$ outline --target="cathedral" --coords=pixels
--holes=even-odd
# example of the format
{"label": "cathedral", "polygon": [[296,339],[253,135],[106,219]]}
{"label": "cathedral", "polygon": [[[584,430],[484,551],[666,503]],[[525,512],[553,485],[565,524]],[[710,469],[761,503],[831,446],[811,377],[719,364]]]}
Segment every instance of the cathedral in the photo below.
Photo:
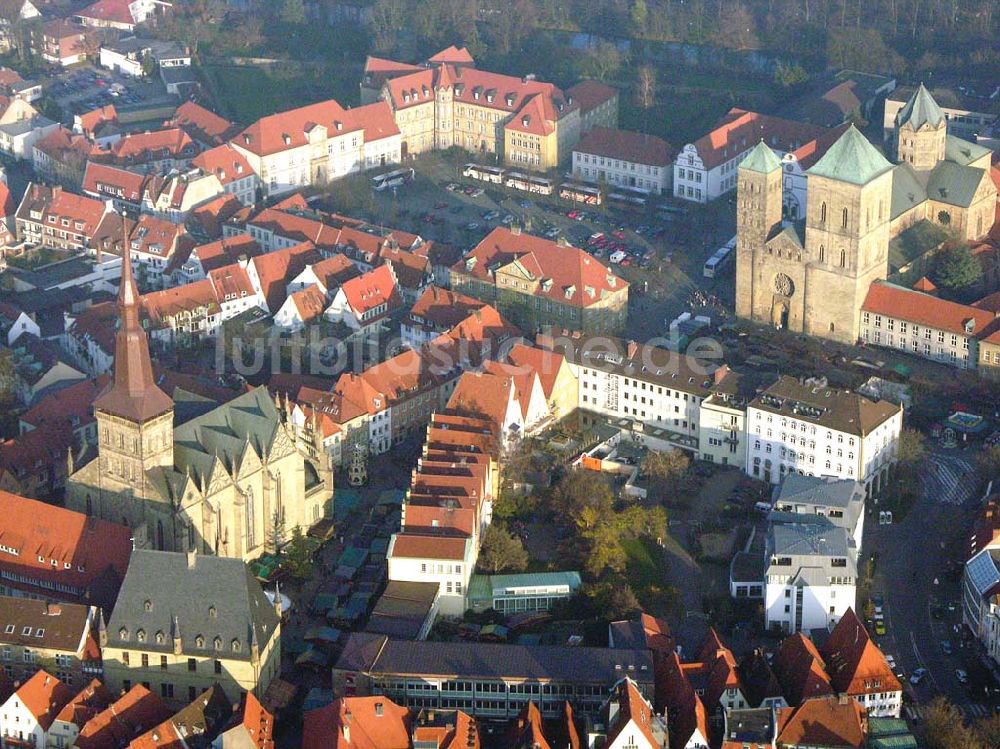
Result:
{"label": "cathedral", "polygon": [[761,141],[738,166],[736,316],[851,345],[857,342],[860,329],[860,309],[871,283],[889,276],[889,241],[921,221],[933,222],[964,242],[982,238],[992,227],[998,191],[989,176],[991,151],[948,134],[946,116],[922,84],[896,117],[894,143],[896,164],[892,164],[852,125],[807,172],[805,221],[790,223],[782,219],[783,175],[780,157]]}
{"label": "cathedral", "polygon": [[323,517],[330,504],[333,487],[331,466],[312,462],[264,387],[255,389],[183,423],[178,423],[174,401],[158,386],[153,374],[147,337],[140,323],[140,301],[130,260],[124,257],[119,295],[120,322],[115,339],[114,379],[93,403],[98,429],[97,454],[71,473],[67,483],[66,507],[104,519],[125,524],[134,531],[136,547],[178,551],[194,551],[249,560],[271,550],[299,527],[303,532]]}

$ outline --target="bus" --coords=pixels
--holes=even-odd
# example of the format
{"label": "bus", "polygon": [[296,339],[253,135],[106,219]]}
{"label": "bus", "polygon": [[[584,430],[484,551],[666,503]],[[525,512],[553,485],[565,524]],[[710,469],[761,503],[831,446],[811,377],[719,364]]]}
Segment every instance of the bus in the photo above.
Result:
{"label": "bus", "polygon": [[601,205],[602,201],[601,191],[598,187],[590,186],[569,182],[566,182],[560,185],[560,191],[559,196],[563,199],[590,205]]}
{"label": "bus", "polygon": [[648,198],[648,194],[641,191],[627,188],[618,188],[616,192],[610,193],[606,196],[609,203],[614,203],[620,207],[633,208],[642,208],[647,205]]}
{"label": "bus", "polygon": [[507,172],[505,178],[505,183],[507,187],[531,193],[545,195],[551,195],[554,189],[552,181],[546,178],[536,177],[517,172]]}
{"label": "bus", "polygon": [[468,163],[464,165],[463,176],[465,177],[496,184],[502,184],[506,170],[502,168],[476,164],[474,163]]}
{"label": "bus", "polygon": [[716,275],[726,268],[733,258],[733,248],[727,245],[718,249],[706,262],[704,266],[703,273],[704,277],[709,278],[715,278]]}
{"label": "bus", "polygon": [[382,191],[386,189],[396,188],[412,181],[415,176],[414,168],[403,168],[375,176],[372,180],[374,190],[378,191]]}

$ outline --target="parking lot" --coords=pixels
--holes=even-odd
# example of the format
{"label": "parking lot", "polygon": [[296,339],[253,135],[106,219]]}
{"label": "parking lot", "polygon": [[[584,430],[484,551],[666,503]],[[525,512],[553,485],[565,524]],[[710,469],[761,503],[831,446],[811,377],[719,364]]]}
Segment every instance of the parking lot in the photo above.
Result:
{"label": "parking lot", "polygon": [[175,97],[169,95],[158,77],[142,80],[94,66],[84,65],[57,73],[50,78],[45,87],[45,93],[53,98],[61,108],[67,121],[73,116],[110,104],[125,109],[142,105],[177,101]]}
{"label": "parking lot", "polygon": [[[425,154],[415,164],[416,180],[397,189],[374,192],[369,189],[371,174],[348,177],[356,183],[349,189],[358,194],[367,189],[361,212],[371,214],[364,217],[386,226],[415,232],[428,239],[469,250],[497,226],[519,225],[528,233],[553,239],[563,238],[615,269],[632,287],[628,336],[644,340],[664,332],[670,320],[689,308],[695,292],[718,295],[722,299],[732,294],[732,267],[715,279],[705,279],[701,271],[707,258],[733,235],[732,218],[721,218],[733,213],[731,206],[704,206],[673,203],[671,198],[657,198],[642,210],[627,210],[609,206],[583,206],[559,198],[527,193],[463,177],[463,162],[440,154]],[[348,212],[359,206],[341,207],[333,197],[321,207]],[[673,205],[671,212],[656,209],[663,203]],[[343,185],[331,192],[344,194]],[[714,312],[723,315],[721,303]]]}

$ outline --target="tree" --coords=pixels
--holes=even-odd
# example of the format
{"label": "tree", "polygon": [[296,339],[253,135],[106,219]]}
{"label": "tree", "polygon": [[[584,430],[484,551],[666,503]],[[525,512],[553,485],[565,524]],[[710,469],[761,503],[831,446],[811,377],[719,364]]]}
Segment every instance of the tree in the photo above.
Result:
{"label": "tree", "polygon": [[283,0],[279,17],[281,22],[292,25],[304,25],[306,22],[306,17],[305,8],[303,0]]}
{"label": "tree", "polygon": [[690,460],[687,454],[680,450],[673,449],[665,451],[648,451],[642,463],[641,473],[649,479],[651,492],[657,500],[661,500],[666,497],[681,494],[686,490],[686,479],[690,466]]}
{"label": "tree", "polygon": [[612,514],[614,498],[607,480],[600,473],[577,467],[565,475],[555,488],[552,497],[552,509],[564,519],[575,523],[581,519],[586,508],[593,508],[597,514],[606,516]]}
{"label": "tree", "polygon": [[599,41],[594,49],[589,50],[582,63],[582,67],[586,75],[606,82],[619,72],[624,62],[623,56],[616,45],[610,42]]}
{"label": "tree", "polygon": [[597,597],[600,611],[611,620],[629,619],[641,611],[641,606],[634,592],[626,580],[619,578],[602,587]]}
{"label": "tree", "polygon": [[308,543],[300,528],[296,527],[293,531],[291,538],[283,550],[284,557],[283,568],[290,576],[300,581],[308,579],[312,576],[313,568],[312,552]]}
{"label": "tree", "polygon": [[1000,446],[994,446],[984,451],[977,457],[977,469],[981,481],[984,485],[992,480],[996,484],[1000,484]]}
{"label": "tree", "polygon": [[942,697],[937,697],[923,710],[924,728],[922,745],[927,749],[986,749],[972,730],[964,724],[964,719],[960,710]]}
{"label": "tree", "polygon": [[1000,715],[994,714],[990,716],[982,718],[973,724],[973,729],[984,747],[1000,747]]}
{"label": "tree", "polygon": [[279,551],[284,544],[285,540],[285,528],[283,515],[279,512],[275,512],[272,517],[272,521],[267,540],[267,547],[273,552]]}
{"label": "tree", "polygon": [[786,63],[779,61],[776,66],[774,74],[774,79],[776,83],[784,88],[788,88],[808,81],[809,75],[799,63]]}
{"label": "tree", "polygon": [[634,0],[631,10],[630,19],[632,34],[641,37],[645,35],[648,19],[648,9],[645,0]]}
{"label": "tree", "polygon": [[652,66],[646,65],[642,65],[637,70],[637,77],[635,91],[636,104],[644,110],[648,110],[654,105],[656,98],[656,71]]}
{"label": "tree", "polygon": [[158,66],[156,60],[151,53],[147,51],[143,55],[141,63],[142,75],[148,78],[155,74]]}
{"label": "tree", "polygon": [[969,247],[963,243],[954,246],[941,249],[935,254],[932,272],[932,279],[937,286],[950,295],[964,297],[980,282],[982,275],[982,267],[977,259],[973,256]]}
{"label": "tree", "polygon": [[520,538],[516,537],[495,523],[487,527],[482,536],[480,551],[478,559],[478,565],[486,574],[495,574],[506,571],[513,572],[520,572],[527,568],[528,555]]}
{"label": "tree", "polygon": [[924,434],[915,429],[905,428],[900,435],[897,451],[897,459],[901,465],[912,466],[922,465],[926,460],[929,452]]}

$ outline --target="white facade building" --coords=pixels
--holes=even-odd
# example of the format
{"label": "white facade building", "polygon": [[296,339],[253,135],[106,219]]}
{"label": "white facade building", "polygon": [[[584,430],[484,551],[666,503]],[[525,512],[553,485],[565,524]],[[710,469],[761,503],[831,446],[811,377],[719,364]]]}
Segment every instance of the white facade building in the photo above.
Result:
{"label": "white facade building", "polygon": [[784,376],[749,403],[747,414],[747,450],[746,471],[748,475],[776,484],[787,474],[798,473],[810,476],[833,477],[857,480],[865,484],[867,495],[877,494],[888,479],[890,466],[895,462],[899,436],[902,429],[902,408],[887,401],[872,401],[859,394],[828,388],[823,380],[799,380]]}
{"label": "white facade building", "polygon": [[612,189],[617,186],[640,190],[657,195],[669,193],[672,175],[672,152],[670,146],[661,139],[647,134],[601,127],[596,127],[585,134],[573,149],[572,170],[574,177],[588,182],[606,184]]}
{"label": "white facade building", "polygon": [[437,582],[439,587],[440,612],[444,615],[461,616],[466,608],[466,597],[469,581],[475,566],[478,553],[477,543],[474,538],[451,536],[422,536],[411,534],[393,534],[387,550],[388,580],[406,582]]}
{"label": "white facade building", "polygon": [[993,542],[979,551],[966,563],[962,578],[961,601],[963,621],[983,647],[994,663],[1000,665],[1000,543]]}

